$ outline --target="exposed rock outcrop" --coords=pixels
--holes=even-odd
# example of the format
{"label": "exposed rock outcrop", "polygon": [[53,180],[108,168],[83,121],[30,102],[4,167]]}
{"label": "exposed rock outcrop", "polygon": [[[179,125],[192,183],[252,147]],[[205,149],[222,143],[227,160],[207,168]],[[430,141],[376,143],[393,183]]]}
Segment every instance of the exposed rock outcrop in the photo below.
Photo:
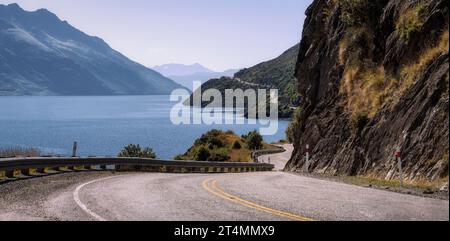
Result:
{"label": "exposed rock outcrop", "polygon": [[361,175],[389,179],[398,178],[397,165],[394,155],[397,148],[401,148],[404,170],[409,181],[436,181],[448,178],[449,126],[449,112],[448,11],[448,0],[391,0],[369,1],[342,0],[336,1],[317,0],[308,8],[296,71],[296,76],[299,82],[299,91],[302,97],[301,112],[295,124],[295,153],[285,169],[291,171],[301,171],[305,162],[304,154],[306,143],[312,147],[312,159],[309,171],[332,174]]}

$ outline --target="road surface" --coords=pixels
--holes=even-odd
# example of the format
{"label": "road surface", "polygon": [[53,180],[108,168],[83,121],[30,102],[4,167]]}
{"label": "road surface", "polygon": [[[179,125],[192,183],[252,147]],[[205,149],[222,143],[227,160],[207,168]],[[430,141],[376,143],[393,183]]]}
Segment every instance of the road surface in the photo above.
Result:
{"label": "road surface", "polygon": [[289,160],[294,150],[294,148],[292,144],[288,144],[284,145],[279,145],[282,147],[286,150],[285,152],[271,155],[267,155],[258,157],[258,161],[262,163],[269,163],[275,165],[275,170],[279,171],[283,170],[286,164]]}
{"label": "road surface", "polygon": [[[132,220],[173,221],[266,221],[355,220],[449,220],[449,205],[448,201],[401,194],[361,187],[274,171],[275,172],[232,174],[181,174],[147,173],[115,174],[106,172],[68,173],[40,178],[19,181],[0,185],[0,220]],[[282,155],[276,155],[271,158],[275,163]]]}

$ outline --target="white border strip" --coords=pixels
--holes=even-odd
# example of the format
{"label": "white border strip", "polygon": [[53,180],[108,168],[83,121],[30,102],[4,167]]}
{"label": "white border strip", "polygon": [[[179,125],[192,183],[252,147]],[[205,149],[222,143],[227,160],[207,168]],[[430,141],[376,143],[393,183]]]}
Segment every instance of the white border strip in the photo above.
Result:
{"label": "white border strip", "polygon": [[80,199],[79,194],[82,189],[87,186],[94,183],[103,181],[107,180],[124,176],[125,175],[121,175],[119,176],[115,176],[99,179],[88,182],[81,185],[77,187],[73,193],[73,196],[74,200],[79,207],[87,214],[94,218],[95,220],[100,221],[107,221],[106,219],[99,215],[94,212],[87,207]]}

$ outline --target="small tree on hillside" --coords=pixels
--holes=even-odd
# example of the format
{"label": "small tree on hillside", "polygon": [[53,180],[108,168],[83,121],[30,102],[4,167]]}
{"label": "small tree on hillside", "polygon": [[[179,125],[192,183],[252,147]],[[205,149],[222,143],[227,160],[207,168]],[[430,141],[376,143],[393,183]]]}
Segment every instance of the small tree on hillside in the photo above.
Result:
{"label": "small tree on hillside", "polygon": [[249,133],[246,138],[246,143],[248,148],[252,150],[258,150],[262,148],[263,146],[263,138],[256,130]]}
{"label": "small tree on hillside", "polygon": [[156,155],[152,148],[148,147],[141,149],[140,145],[130,144],[129,145],[123,148],[122,150],[118,155],[118,157],[130,157],[149,158],[156,158]]}
{"label": "small tree on hillside", "polygon": [[195,156],[195,160],[198,161],[206,161],[210,158],[211,154],[209,150],[209,149],[204,146],[200,146],[196,151]]}
{"label": "small tree on hillside", "polygon": [[156,158],[156,155],[152,148],[148,147],[145,148],[140,152],[139,157],[144,158],[149,158],[153,159]]}
{"label": "small tree on hillside", "polygon": [[239,141],[237,140],[233,143],[232,148],[232,149],[237,150],[241,149],[242,147]]}

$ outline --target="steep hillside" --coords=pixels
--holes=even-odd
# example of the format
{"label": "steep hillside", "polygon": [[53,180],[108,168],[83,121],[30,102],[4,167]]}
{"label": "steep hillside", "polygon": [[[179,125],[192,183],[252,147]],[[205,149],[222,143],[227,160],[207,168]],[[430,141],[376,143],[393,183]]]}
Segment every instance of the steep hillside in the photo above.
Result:
{"label": "steep hillside", "polygon": [[118,52],[112,49],[102,40],[96,37],[91,37],[76,29],[47,10],[41,9],[34,12],[26,12],[16,4],[0,5],[0,95],[127,95],[150,94],[169,94],[173,89],[181,87],[156,72],[130,60]]}
{"label": "steep hillside", "polygon": [[179,160],[211,161],[216,162],[252,162],[252,153],[254,149],[263,150],[273,150],[275,147],[268,144],[263,141],[263,137],[256,131],[252,131],[246,135],[240,136],[236,135],[234,132],[230,131],[211,130],[204,134],[198,139],[195,141],[193,145],[185,154],[176,156],[174,159]]}
{"label": "steep hillside", "polygon": [[241,70],[235,74],[234,78],[239,80],[241,82],[255,84],[260,87],[268,89],[272,88],[279,89],[280,100],[283,104],[294,106],[298,105],[299,100],[296,88],[297,90],[296,80],[294,76],[294,71],[299,49],[299,44],[294,46],[275,59],[262,63],[250,68]]}
{"label": "steep hillside", "polygon": [[299,91],[302,97],[300,112],[291,126],[294,134],[295,153],[285,169],[291,171],[301,171],[305,163],[304,153],[307,144],[311,145],[313,158],[308,170],[320,173],[358,175],[387,179],[398,179],[397,163],[394,154],[397,148],[401,148],[404,169],[408,181],[421,182],[448,183],[449,121],[448,113],[449,107],[449,64],[448,59],[449,37],[448,26],[449,22],[448,1],[442,0],[382,0],[378,1],[358,0],[316,0],[308,9],[295,74],[299,82]]}
{"label": "steep hillside", "polygon": [[[226,89],[256,89],[279,89],[280,113],[280,117],[287,118],[291,116],[292,110],[290,107],[298,105],[299,101],[296,84],[296,80],[294,76],[294,71],[298,53],[299,45],[296,45],[288,50],[278,57],[274,59],[240,71],[235,74],[233,78],[227,78],[211,79],[202,86],[202,92],[212,88],[220,90],[223,94]],[[209,103],[203,103],[203,106],[207,105]]]}

